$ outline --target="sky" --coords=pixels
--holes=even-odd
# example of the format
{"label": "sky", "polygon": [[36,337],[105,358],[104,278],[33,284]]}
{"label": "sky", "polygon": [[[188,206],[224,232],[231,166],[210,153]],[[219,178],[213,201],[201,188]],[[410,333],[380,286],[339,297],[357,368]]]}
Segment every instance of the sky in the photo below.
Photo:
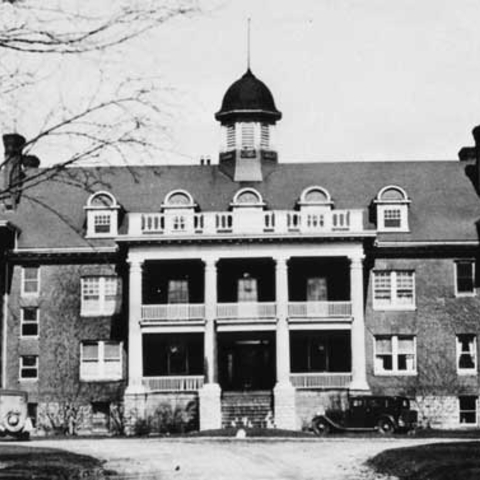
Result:
{"label": "sky", "polygon": [[[456,159],[459,148],[473,143],[471,129],[480,122],[480,2],[476,0],[269,0],[217,0],[210,2],[203,13],[175,20],[136,42],[132,50],[122,53],[121,66],[137,74],[159,77],[171,95],[168,148],[155,159],[156,163],[197,163],[201,156],[210,156],[216,161],[219,149],[219,127],[214,116],[228,87],[245,72],[247,60],[247,19],[251,17],[251,67],[255,75],[269,87],[283,116],[277,127],[276,144],[281,162],[340,161],[439,160]],[[75,78],[66,81],[71,90]]]}

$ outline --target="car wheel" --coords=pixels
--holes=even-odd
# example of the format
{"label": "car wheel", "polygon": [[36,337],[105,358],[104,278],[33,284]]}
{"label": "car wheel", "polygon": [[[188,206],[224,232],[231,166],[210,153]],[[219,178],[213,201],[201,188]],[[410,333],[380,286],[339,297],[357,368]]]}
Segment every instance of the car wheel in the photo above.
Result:
{"label": "car wheel", "polygon": [[327,435],[331,431],[331,427],[330,425],[325,419],[319,418],[320,419],[315,419],[313,422],[313,430],[316,435],[321,436]]}
{"label": "car wheel", "polygon": [[392,421],[386,418],[382,419],[380,419],[377,426],[380,433],[385,434],[389,434],[393,433],[395,429]]}

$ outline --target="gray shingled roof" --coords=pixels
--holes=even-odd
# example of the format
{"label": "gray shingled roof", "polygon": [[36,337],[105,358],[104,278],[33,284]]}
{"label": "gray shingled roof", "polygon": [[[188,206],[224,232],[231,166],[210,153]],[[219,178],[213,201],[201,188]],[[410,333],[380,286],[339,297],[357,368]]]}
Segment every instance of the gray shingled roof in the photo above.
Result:
{"label": "gray shingled roof", "polygon": [[[373,199],[382,187],[393,184],[403,187],[411,199],[410,218],[411,233],[382,234],[382,238],[409,241],[431,241],[478,240],[476,221],[480,220],[480,202],[473,185],[466,173],[467,163],[457,161],[447,162],[424,161],[418,162],[383,162],[295,163],[279,164],[262,183],[252,184],[262,195],[269,209],[293,209],[303,189],[313,185],[322,186],[330,192],[336,208],[361,208],[365,210],[366,226],[374,228],[368,221],[368,211]],[[9,220],[21,229],[18,246],[22,248],[51,247],[85,247],[93,242],[84,239],[85,214],[84,207],[89,196],[93,191],[108,190],[113,194],[126,212],[158,212],[167,193],[174,189],[185,189],[191,193],[203,211],[227,210],[235,192],[246,184],[237,184],[219,170],[218,166],[190,166],[72,168],[26,191],[17,210],[3,215],[2,219]],[[109,245],[114,243],[107,240],[94,240],[94,245]],[[126,229],[124,218],[122,230]]]}

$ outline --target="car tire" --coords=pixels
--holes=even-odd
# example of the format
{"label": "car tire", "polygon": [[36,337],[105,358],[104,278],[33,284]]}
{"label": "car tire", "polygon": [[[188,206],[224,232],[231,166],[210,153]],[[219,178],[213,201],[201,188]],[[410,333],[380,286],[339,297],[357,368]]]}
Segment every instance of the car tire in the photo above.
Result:
{"label": "car tire", "polygon": [[390,419],[386,418],[384,418],[379,420],[377,426],[380,433],[385,435],[394,433],[395,429],[395,427],[393,423]]}
{"label": "car tire", "polygon": [[324,436],[330,433],[331,431],[331,427],[329,423],[324,419],[322,418],[318,418],[313,421],[313,429],[314,433],[318,436]]}

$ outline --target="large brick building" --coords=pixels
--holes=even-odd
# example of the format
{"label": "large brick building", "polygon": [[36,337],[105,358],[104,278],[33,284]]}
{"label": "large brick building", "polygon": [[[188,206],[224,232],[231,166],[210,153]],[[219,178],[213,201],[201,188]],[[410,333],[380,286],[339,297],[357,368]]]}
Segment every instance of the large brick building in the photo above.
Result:
{"label": "large brick building", "polygon": [[342,401],[350,393],[402,394],[416,399],[423,421],[446,427],[478,425],[478,337],[480,333],[478,283],[475,267],[479,244],[477,220],[480,216],[479,187],[479,148],[462,148],[459,161],[299,163],[280,162],[273,141],[274,126],[282,117],[268,88],[249,71],[226,91],[217,119],[220,123],[223,139],[218,164],[68,168],[21,191],[21,175],[32,176],[42,171],[33,158],[22,156],[22,136],[4,135],[6,158],[1,180],[4,189],[15,185],[3,199],[0,223],[2,258],[2,386],[29,391],[31,412],[42,426],[55,422],[65,404],[82,412],[82,426],[87,429],[106,428],[112,408],[124,404],[126,419],[152,417],[165,403],[198,412],[200,429],[218,428],[222,425],[262,423],[284,428],[302,428],[320,406]]}

